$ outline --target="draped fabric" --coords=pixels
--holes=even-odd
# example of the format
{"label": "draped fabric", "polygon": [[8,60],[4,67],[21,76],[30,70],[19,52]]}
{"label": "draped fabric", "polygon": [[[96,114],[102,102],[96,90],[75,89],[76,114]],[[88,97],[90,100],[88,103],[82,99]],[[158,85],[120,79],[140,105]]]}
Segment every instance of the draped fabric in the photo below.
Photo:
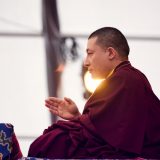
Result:
{"label": "draped fabric", "polygon": [[12,124],[6,123],[0,123],[0,160],[16,160],[22,157],[22,153],[20,148],[19,143],[15,134],[14,130],[14,126]]}
{"label": "draped fabric", "polygon": [[[58,91],[60,84],[62,68],[63,68],[64,60],[61,50],[61,39],[59,22],[57,9],[57,5],[56,0],[43,0],[42,8],[43,26],[43,33],[45,40],[46,55],[47,71],[48,88],[48,92],[49,96],[58,96]],[[55,121],[55,117],[52,117],[52,120]]]}
{"label": "draped fabric", "polygon": [[45,130],[43,134],[32,143],[29,150],[29,156],[32,156],[41,158],[45,157],[50,158],[122,158],[134,158],[138,157],[149,158],[160,158],[160,101],[153,92],[149,83],[145,75],[133,67],[131,65],[129,61],[125,61],[118,65],[110,77],[103,81],[86,103],[83,113],[81,116],[71,121],[58,121]]}

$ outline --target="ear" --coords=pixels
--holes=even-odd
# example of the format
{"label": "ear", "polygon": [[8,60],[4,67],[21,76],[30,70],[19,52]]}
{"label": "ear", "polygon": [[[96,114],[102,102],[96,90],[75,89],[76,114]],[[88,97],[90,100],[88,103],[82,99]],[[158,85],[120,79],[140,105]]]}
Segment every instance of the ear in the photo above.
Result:
{"label": "ear", "polygon": [[107,48],[108,52],[108,56],[110,60],[114,59],[116,57],[117,53],[117,52],[113,47],[109,47]]}

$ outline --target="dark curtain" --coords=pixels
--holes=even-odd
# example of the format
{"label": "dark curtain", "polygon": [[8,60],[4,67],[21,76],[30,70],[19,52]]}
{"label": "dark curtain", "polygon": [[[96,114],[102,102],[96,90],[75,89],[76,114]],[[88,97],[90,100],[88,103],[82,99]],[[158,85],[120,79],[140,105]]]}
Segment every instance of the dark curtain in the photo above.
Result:
{"label": "dark curtain", "polygon": [[[61,78],[61,74],[63,70],[64,60],[63,55],[61,51],[61,45],[60,47],[61,41],[60,29],[58,17],[57,6],[56,0],[42,0],[42,7],[43,27],[43,33],[45,41],[46,55],[47,72],[48,88],[48,96],[58,96],[58,93],[60,85]],[[51,114],[52,122],[54,122],[56,121],[56,117],[52,115]]]}

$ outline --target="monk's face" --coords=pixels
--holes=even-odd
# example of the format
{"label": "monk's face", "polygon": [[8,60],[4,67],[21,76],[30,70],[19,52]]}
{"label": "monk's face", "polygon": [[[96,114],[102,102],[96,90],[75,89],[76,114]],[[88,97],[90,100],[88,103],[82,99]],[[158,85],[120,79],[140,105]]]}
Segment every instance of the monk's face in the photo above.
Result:
{"label": "monk's face", "polygon": [[95,37],[88,39],[87,47],[86,51],[87,53],[86,57],[84,61],[84,66],[88,68],[88,70],[91,74],[93,79],[102,79],[106,78],[108,74],[109,74],[112,69],[111,64],[111,62],[109,58],[109,54],[108,50],[103,48],[99,45],[98,45],[96,41],[98,39]]}

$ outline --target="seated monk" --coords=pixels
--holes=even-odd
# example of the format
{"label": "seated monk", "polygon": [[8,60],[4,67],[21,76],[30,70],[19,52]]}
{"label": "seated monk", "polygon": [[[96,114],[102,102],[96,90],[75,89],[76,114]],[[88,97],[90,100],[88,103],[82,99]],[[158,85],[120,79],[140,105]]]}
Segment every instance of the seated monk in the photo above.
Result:
{"label": "seated monk", "polygon": [[54,97],[50,97],[46,99],[45,104],[53,114],[61,117],[66,120],[60,120],[49,127],[48,129],[44,130],[43,134],[34,141],[30,146],[28,156],[43,158],[64,158],[88,159],[93,158],[98,159],[106,158],[104,159],[131,158],[135,158],[139,157],[144,158],[160,158],[160,101],[153,92],[150,84],[144,74],[132,66],[128,58],[129,50],[128,42],[124,36],[118,29],[110,27],[104,27],[95,31],[89,36],[86,50],[87,54],[83,64],[87,67],[93,78],[97,78],[104,79],[88,100],[85,106],[82,114],[80,114],[76,105],[71,99],[67,98],[62,99]]}

